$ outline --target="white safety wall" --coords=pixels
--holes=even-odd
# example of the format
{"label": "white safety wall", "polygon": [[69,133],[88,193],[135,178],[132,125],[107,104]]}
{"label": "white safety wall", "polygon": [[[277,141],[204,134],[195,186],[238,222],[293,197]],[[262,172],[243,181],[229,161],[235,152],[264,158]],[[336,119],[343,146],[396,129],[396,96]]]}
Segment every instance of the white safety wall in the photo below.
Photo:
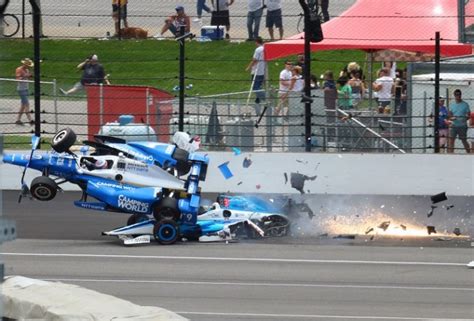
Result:
{"label": "white safety wall", "polygon": [[[393,154],[349,154],[315,153],[242,153],[238,155],[228,152],[209,152],[210,162],[206,181],[202,183],[202,192],[261,193],[300,193],[290,186],[290,174],[298,172],[310,177],[316,175],[316,179],[306,181],[304,187],[306,193],[319,194],[340,194],[353,195],[362,194],[385,195],[429,195],[445,191],[448,195],[469,196],[474,195],[474,159],[473,155]],[[0,164],[0,189],[20,189],[21,168],[5,164]],[[227,162],[233,176],[226,180],[217,166]],[[26,176],[27,183],[40,173],[31,169]],[[79,190],[75,185],[65,185],[64,190]],[[245,158],[252,160],[250,166],[243,167]],[[285,183],[285,173],[289,181]]]}

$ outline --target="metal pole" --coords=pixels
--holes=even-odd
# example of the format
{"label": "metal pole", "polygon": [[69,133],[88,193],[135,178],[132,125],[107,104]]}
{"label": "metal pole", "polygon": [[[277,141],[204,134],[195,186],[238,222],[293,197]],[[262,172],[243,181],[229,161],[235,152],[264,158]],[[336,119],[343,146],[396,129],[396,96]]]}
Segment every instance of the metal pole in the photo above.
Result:
{"label": "metal pole", "polygon": [[436,32],[435,43],[435,95],[434,118],[434,153],[440,153],[439,136],[439,113],[440,79],[440,32]]}
{"label": "metal pole", "polygon": [[[311,36],[310,23],[310,10],[308,4],[303,0],[298,0],[304,12],[305,33],[304,52],[305,67],[304,71],[305,85],[304,92],[306,97],[311,97],[311,89],[310,84],[311,70],[310,66],[311,60],[311,53],[310,40]],[[305,104],[305,151],[310,152],[312,147],[311,136],[311,99],[306,99]]]}
{"label": "metal pole", "polygon": [[[179,131],[184,131],[184,107],[185,73],[185,37],[179,40],[180,49],[179,66],[179,118],[178,127]],[[180,26],[180,33],[182,37],[185,33],[185,26]]]}
{"label": "metal pole", "polygon": [[57,83],[56,79],[53,79],[53,85],[54,103],[55,123],[55,131],[56,133],[59,131],[58,126],[58,110],[57,87]]}
{"label": "metal pole", "polygon": [[22,3],[22,17],[21,21],[22,27],[22,39],[25,39],[25,12],[26,8],[25,3],[26,0],[23,0]]}
{"label": "metal pole", "polygon": [[39,137],[41,132],[41,87],[40,80],[41,76],[40,71],[40,23],[40,17],[41,13],[40,8],[35,0],[29,0],[33,10],[33,27],[34,49],[34,92],[35,112],[34,116],[35,124],[35,135]]}

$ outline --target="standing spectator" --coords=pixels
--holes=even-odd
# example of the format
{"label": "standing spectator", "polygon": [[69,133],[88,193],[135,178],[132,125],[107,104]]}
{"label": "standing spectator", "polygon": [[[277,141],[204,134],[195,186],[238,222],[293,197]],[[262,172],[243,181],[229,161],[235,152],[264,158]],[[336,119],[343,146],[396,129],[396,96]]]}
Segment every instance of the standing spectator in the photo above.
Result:
{"label": "standing spectator", "polygon": [[115,32],[114,36],[116,37],[119,36],[120,30],[120,20],[124,21],[123,22],[123,26],[124,28],[128,28],[127,14],[127,6],[128,0],[112,0],[112,15],[114,23],[115,28]]}
{"label": "standing spectator", "polygon": [[395,61],[384,61],[382,64],[382,68],[385,69],[389,70],[388,76],[394,79],[396,78],[396,75],[397,65]]}
{"label": "standing spectator", "polygon": [[264,52],[263,39],[260,37],[256,37],[255,42],[257,48],[255,49],[253,57],[246,69],[251,71],[252,81],[253,84],[252,89],[253,91],[257,91],[256,95],[257,97],[255,101],[256,105],[255,107],[257,115],[261,114],[260,113],[260,104],[265,98],[265,92],[261,91],[263,87],[266,65],[264,58]]}
{"label": "standing spectator", "polygon": [[201,22],[202,14],[203,10],[204,11],[210,14],[211,10],[206,4],[206,0],[197,0],[197,17],[192,21],[197,22]]}
{"label": "standing spectator", "polygon": [[75,84],[72,88],[67,91],[61,88],[60,89],[61,93],[65,95],[69,95],[78,91],[83,90],[86,85],[93,85],[107,83],[109,82],[105,78],[105,72],[103,67],[98,61],[98,57],[94,54],[78,65],[77,69],[83,71],[82,76],[80,81]]}
{"label": "standing spectator", "polygon": [[274,40],[274,31],[273,27],[278,28],[279,30],[279,39],[282,40],[284,31],[283,29],[282,18],[282,11],[281,0],[267,0],[267,7],[266,26],[268,29],[269,34],[272,41]]}
{"label": "standing spectator", "polygon": [[363,96],[365,92],[365,85],[360,76],[360,71],[355,69],[351,71],[351,78],[348,82],[349,86],[351,86],[352,92],[353,108],[357,108],[358,104],[362,101]]}
{"label": "standing spectator", "polygon": [[[439,97],[439,112],[438,116],[439,122],[438,130],[439,140],[439,145],[441,149],[445,150],[447,146],[449,130],[447,121],[448,119],[448,110],[446,106],[445,105],[445,101],[444,97]],[[432,123],[434,120],[434,116],[432,113],[429,118],[429,122]]]}
{"label": "standing spectator", "polygon": [[233,4],[235,0],[210,0],[213,8],[211,20],[211,26],[226,26],[226,31],[225,38],[230,40],[230,35],[229,33],[230,29],[229,6]]}
{"label": "standing spectator", "polygon": [[348,83],[348,79],[345,77],[340,77],[337,82],[338,86],[339,87],[337,91],[338,97],[338,105],[340,109],[345,110],[351,109],[353,108],[352,97],[352,89],[351,87]]}
{"label": "standing spectator", "polygon": [[248,6],[247,23],[248,37],[247,41],[254,41],[259,35],[259,30],[261,18],[263,14],[263,10],[264,8],[263,4],[263,0],[248,0]]}
{"label": "standing spectator", "polygon": [[285,61],[285,68],[280,72],[279,79],[279,103],[275,111],[275,115],[279,115],[283,108],[283,112],[285,115],[285,109],[288,109],[288,101],[289,103],[288,97],[290,89],[291,81],[293,75],[292,74],[293,65],[291,61]]}
{"label": "standing spectator", "polygon": [[450,105],[448,116],[448,124],[451,126],[450,131],[448,143],[448,153],[454,153],[455,140],[458,135],[467,153],[470,153],[470,149],[469,145],[467,141],[467,121],[470,117],[470,110],[469,106],[466,102],[462,100],[462,93],[460,89],[456,89],[454,92],[455,102]]}
{"label": "standing spectator", "polygon": [[383,113],[385,107],[390,106],[391,102],[394,84],[394,79],[388,76],[390,71],[386,68],[382,68],[378,73],[379,77],[373,82],[372,86],[373,90],[377,92],[378,103],[379,107],[379,112]]}
{"label": "standing spectator", "polygon": [[293,70],[292,71],[292,75],[290,87],[290,91],[293,92],[302,93],[304,89],[304,85],[305,83],[303,78],[302,73],[303,70],[301,66],[294,66]]}
{"label": "standing spectator", "polygon": [[184,11],[184,7],[180,5],[175,7],[176,14],[170,16],[165,20],[165,24],[162,28],[159,39],[165,32],[169,30],[175,37],[181,36],[181,27],[185,27],[185,33],[190,33],[190,18],[186,15]]}
{"label": "standing spectator", "polygon": [[334,80],[333,72],[329,70],[327,70],[322,77],[324,81],[323,84],[322,88],[324,92],[324,103],[326,108],[329,109],[335,109],[336,96],[337,96],[336,84]]}
{"label": "standing spectator", "polygon": [[32,79],[32,75],[30,70],[34,65],[31,59],[27,58],[21,60],[21,65],[15,71],[15,76],[18,81],[17,86],[17,91],[20,97],[21,104],[17,118],[15,124],[19,125],[23,125],[21,118],[22,114],[25,114],[30,124],[34,126],[34,122],[29,112],[29,101],[28,97],[29,93],[29,85],[28,80]]}
{"label": "standing spectator", "polygon": [[321,2],[321,9],[323,16],[323,22],[326,22],[330,20],[330,17],[328,9],[329,9],[329,0],[320,0]]}
{"label": "standing spectator", "polygon": [[471,112],[470,117],[470,118],[469,122],[470,126],[468,130],[468,137],[471,143],[471,153],[474,153],[474,112]]}

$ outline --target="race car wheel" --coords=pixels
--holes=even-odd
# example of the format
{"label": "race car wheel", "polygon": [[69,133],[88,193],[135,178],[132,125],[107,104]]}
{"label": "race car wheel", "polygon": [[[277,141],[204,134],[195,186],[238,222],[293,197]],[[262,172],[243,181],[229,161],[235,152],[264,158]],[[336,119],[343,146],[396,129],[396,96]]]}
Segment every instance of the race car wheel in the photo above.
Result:
{"label": "race car wheel", "polygon": [[33,197],[38,200],[43,201],[47,201],[51,200],[55,197],[57,193],[58,187],[55,181],[50,178],[46,176],[41,176],[34,178],[31,184],[30,188],[30,192]]}
{"label": "race car wheel", "polygon": [[155,240],[159,243],[163,245],[169,245],[175,243],[178,239],[180,235],[179,226],[175,221],[168,219],[164,219],[157,222],[154,226],[153,233]]}
{"label": "race car wheel", "polygon": [[178,221],[180,217],[180,212],[178,208],[178,200],[174,198],[170,197],[165,197],[167,198],[164,198],[157,204],[153,210],[153,214],[157,222],[163,219],[168,219],[176,221]]}
{"label": "race car wheel", "polygon": [[57,152],[60,153],[68,151],[71,146],[75,143],[76,139],[76,135],[72,129],[70,128],[66,128],[61,130],[53,137],[51,144],[52,148]]}
{"label": "race car wheel", "polygon": [[134,214],[130,216],[127,221],[127,225],[132,225],[138,223],[143,222],[148,220],[148,216],[143,214]]}

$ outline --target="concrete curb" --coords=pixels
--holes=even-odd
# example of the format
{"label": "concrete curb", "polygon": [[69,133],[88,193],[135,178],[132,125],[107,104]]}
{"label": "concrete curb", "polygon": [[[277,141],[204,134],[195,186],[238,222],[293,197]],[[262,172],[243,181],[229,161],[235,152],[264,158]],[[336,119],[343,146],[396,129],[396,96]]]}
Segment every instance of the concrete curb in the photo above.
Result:
{"label": "concrete curb", "polygon": [[58,282],[49,282],[18,276],[6,278],[1,286],[3,313],[3,317],[19,320],[30,319],[63,321],[70,320],[103,320],[126,321],[132,320],[145,321],[182,321],[189,320],[169,311],[158,307],[140,306],[121,299],[77,286]]}

